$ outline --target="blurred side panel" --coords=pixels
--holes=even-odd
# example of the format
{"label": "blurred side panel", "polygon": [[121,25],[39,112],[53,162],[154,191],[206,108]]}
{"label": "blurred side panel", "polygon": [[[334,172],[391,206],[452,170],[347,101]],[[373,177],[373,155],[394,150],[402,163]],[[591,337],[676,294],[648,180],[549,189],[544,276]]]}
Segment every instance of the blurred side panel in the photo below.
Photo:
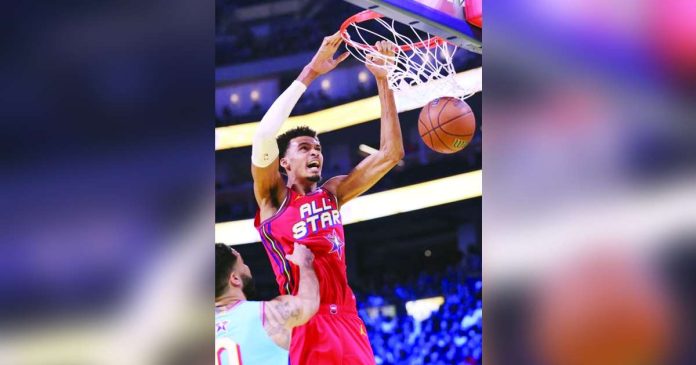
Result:
{"label": "blurred side panel", "polygon": [[212,250],[214,218],[214,5],[212,1],[123,1],[57,2],[12,2],[2,4],[3,46],[0,73],[0,225],[0,364],[183,364],[212,363]]}
{"label": "blurred side panel", "polygon": [[696,267],[696,144],[693,42],[676,40],[696,39],[695,28],[684,19],[696,9],[686,1],[662,2],[647,0],[622,4],[597,1],[527,1],[485,2],[486,25],[484,67],[486,131],[483,158],[484,203],[483,214],[485,359],[490,364],[619,364],[640,363],[684,365],[693,362],[694,314],[694,277],[690,268]]}

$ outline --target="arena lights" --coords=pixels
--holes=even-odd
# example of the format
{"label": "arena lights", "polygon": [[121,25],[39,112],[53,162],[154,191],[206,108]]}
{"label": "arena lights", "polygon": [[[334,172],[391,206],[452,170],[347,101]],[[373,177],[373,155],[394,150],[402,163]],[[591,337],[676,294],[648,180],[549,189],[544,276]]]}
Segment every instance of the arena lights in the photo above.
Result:
{"label": "arena lights", "polygon": [[365,71],[361,71],[360,73],[359,71],[358,78],[359,82],[364,83],[366,83],[369,79],[368,73]]}
{"label": "arena lights", "polygon": [[[379,96],[374,96],[316,112],[298,116],[290,117],[279,133],[300,125],[306,125],[320,133],[332,131],[375,120],[380,117]],[[258,121],[236,125],[216,128],[216,150],[220,150],[250,146]],[[465,89],[474,92],[482,90],[482,69],[481,67],[458,73],[456,77],[459,83]],[[400,101],[398,92],[396,98],[398,111],[402,112],[422,107],[422,105],[413,105]]]}
{"label": "arena lights", "polygon": [[359,148],[359,150],[367,154],[371,155],[378,152],[378,150],[374,148],[364,144],[360,144],[358,148]]}
{"label": "arena lights", "polygon": [[329,79],[325,79],[321,81],[321,88],[326,91],[326,90],[330,89],[331,85],[331,81]]}
{"label": "arena lights", "polygon": [[420,299],[406,302],[405,306],[408,314],[417,321],[421,322],[427,319],[431,316],[433,312],[437,311],[444,302],[444,297],[440,296],[435,297]]}
{"label": "arena lights", "polygon": [[[379,99],[375,96],[324,110],[299,116],[290,117],[283,125],[279,134],[300,125],[306,125],[320,133],[331,131],[348,127],[373,120],[378,119],[380,115]],[[253,136],[259,122],[253,122],[224,127],[220,127],[215,129],[216,139],[216,150],[221,150],[240,147],[250,146]]]}
{"label": "arena lights", "polygon": [[[340,209],[344,225],[416,210],[482,196],[482,170],[470,172],[390,190],[362,196],[353,200]],[[235,245],[260,242],[259,236],[253,225],[253,219],[217,223],[215,227],[215,241],[228,244]]]}
{"label": "arena lights", "polygon": [[[369,155],[370,155],[374,154],[378,152],[378,150],[372,147],[368,146],[364,144],[360,144],[358,148],[360,151]],[[405,164],[403,160],[401,160],[397,163],[399,167],[400,166],[404,166],[404,164]]]}

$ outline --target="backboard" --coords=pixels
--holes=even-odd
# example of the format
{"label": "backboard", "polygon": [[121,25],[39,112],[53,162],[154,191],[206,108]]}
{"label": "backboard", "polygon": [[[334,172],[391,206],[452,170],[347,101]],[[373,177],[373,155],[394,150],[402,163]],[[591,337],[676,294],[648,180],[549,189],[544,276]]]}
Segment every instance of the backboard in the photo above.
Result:
{"label": "backboard", "polygon": [[[468,1],[460,0],[344,0],[350,3],[363,8],[368,9],[404,24],[410,25],[417,29],[442,38],[451,43],[475,53],[482,53],[481,6],[481,0]],[[461,1],[461,6],[456,4]],[[467,4],[471,9],[466,9]]]}

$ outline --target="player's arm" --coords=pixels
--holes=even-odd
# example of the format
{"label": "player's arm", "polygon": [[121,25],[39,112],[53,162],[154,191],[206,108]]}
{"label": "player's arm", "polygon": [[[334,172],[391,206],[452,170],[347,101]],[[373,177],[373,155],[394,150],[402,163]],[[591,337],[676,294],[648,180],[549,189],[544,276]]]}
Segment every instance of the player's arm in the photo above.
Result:
{"label": "player's arm", "polygon": [[[400,126],[393,92],[388,86],[387,71],[381,68],[372,66],[368,63],[368,68],[376,78],[381,109],[380,140],[380,147],[378,151],[362,160],[348,175],[339,176],[329,180],[324,186],[336,196],[341,205],[363,193],[373,186],[404,157],[404,150]],[[393,45],[383,40],[375,45],[388,61],[394,58]],[[373,62],[383,64],[384,60],[373,58]]]}
{"label": "player's arm", "polygon": [[279,152],[276,140],[276,136],[283,124],[302,95],[310,84],[319,76],[332,70],[350,55],[346,52],[334,60],[333,56],[342,40],[338,32],[331,36],[325,37],[319,49],[311,61],[304,68],[298,77],[276,100],[261,120],[252,141],[252,175],[254,182],[254,192],[257,202],[261,208],[272,207],[277,208],[285,197],[286,192],[283,181],[279,171]]}
{"label": "player's arm", "polygon": [[265,304],[265,313],[266,317],[269,322],[269,331],[273,331],[274,328],[281,328],[288,329],[305,324],[317,311],[319,307],[320,295],[318,280],[313,267],[313,261],[314,257],[310,250],[303,245],[295,243],[293,254],[287,256],[288,260],[299,266],[300,278],[298,291],[296,296],[288,295],[280,296]]}
{"label": "player's arm", "polygon": [[257,203],[262,210],[273,208],[278,208],[285,196],[286,192],[283,181],[279,171],[279,153],[276,136],[278,132],[301,96],[306,89],[306,85],[296,80],[277,98],[262,119],[254,135],[252,143],[252,159],[251,170],[254,183],[254,193]]}

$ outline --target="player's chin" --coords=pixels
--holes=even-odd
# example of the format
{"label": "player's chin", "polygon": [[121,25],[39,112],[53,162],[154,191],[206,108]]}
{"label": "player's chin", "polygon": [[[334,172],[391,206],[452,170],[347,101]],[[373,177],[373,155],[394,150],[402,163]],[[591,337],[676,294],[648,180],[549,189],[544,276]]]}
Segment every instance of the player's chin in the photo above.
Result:
{"label": "player's chin", "polygon": [[307,177],[307,178],[310,182],[314,182],[315,183],[320,181],[321,179],[321,174],[319,173],[315,174],[312,174]]}

